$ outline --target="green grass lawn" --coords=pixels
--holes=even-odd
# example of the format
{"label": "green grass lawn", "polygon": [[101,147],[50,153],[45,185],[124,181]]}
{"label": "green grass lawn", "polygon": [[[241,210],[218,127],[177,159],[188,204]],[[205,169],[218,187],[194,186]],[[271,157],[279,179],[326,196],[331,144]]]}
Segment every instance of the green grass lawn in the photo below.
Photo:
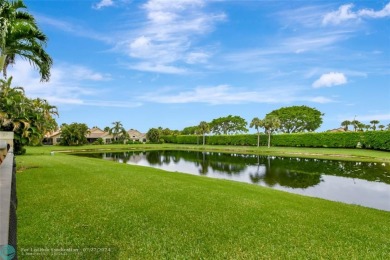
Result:
{"label": "green grass lawn", "polygon": [[[51,149],[64,149],[59,147],[28,147],[27,155],[17,157],[18,171],[17,175],[18,199],[18,250],[20,258],[34,250],[73,249],[88,251],[77,254],[64,253],[63,258],[96,259],[153,259],[157,258],[180,259],[378,259],[388,259],[390,255],[390,212],[296,195],[253,185],[184,174],[167,172],[156,169],[115,163],[98,159],[79,157],[57,152],[50,156]],[[345,157],[354,156],[366,156],[386,161],[386,156],[377,155],[340,153]],[[46,252],[45,257],[59,258]],[[97,148],[93,146],[77,149]],[[42,259],[37,252],[35,258]],[[312,150],[312,154],[321,152]],[[328,151],[331,156],[335,151]]]}

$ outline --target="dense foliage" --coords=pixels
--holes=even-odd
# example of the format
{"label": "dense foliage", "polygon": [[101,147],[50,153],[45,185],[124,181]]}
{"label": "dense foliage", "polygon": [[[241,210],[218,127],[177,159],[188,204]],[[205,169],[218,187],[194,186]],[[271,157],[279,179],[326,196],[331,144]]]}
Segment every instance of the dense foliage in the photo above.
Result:
{"label": "dense foliage", "polygon": [[323,122],[322,119],[323,114],[315,108],[311,108],[306,106],[291,106],[289,107],[283,107],[279,109],[273,111],[267,114],[267,116],[273,115],[279,118],[281,124],[280,125],[279,131],[286,133],[292,133],[308,131],[310,132],[315,130],[319,128]]}
{"label": "dense foliage", "polygon": [[[365,132],[344,132],[334,133],[330,132],[318,133],[306,133],[284,134],[276,134],[271,137],[273,146],[300,147],[319,147],[342,148],[362,148],[382,150],[386,150],[390,151],[390,131],[369,131]],[[213,145],[242,145],[257,146],[257,134],[247,134],[245,135],[220,135],[206,136],[206,144]],[[166,143],[189,144],[199,144],[199,137],[195,135],[183,136],[185,135],[180,135],[176,136],[162,136],[162,137]],[[267,139],[265,134],[260,134],[260,146],[267,146]]]}
{"label": "dense foliage", "polygon": [[217,135],[224,134],[224,135],[229,134],[233,134],[243,132],[248,132],[248,129],[246,128],[247,124],[246,120],[239,116],[235,116],[229,115],[225,117],[216,118],[209,123],[210,127],[210,131]]}
{"label": "dense foliage", "polygon": [[60,140],[61,145],[72,146],[82,145],[87,143],[87,139],[86,136],[88,132],[88,128],[89,129],[87,125],[82,123],[74,123],[70,124],[62,124],[61,127],[61,142]]}
{"label": "dense foliage", "polygon": [[154,143],[158,143],[160,139],[160,133],[159,129],[155,128],[151,128],[146,134],[147,139],[151,142]]}
{"label": "dense foliage", "polygon": [[24,145],[31,144],[39,144],[46,132],[55,129],[56,123],[52,116],[58,115],[56,107],[51,106],[46,100],[40,99],[30,99],[25,96],[23,88],[19,87],[11,88],[12,76],[7,81],[7,69],[10,64],[14,64],[17,55],[28,60],[34,67],[38,68],[42,81],[48,81],[50,77],[50,69],[52,65],[52,59],[44,50],[47,40],[46,35],[39,29],[33,16],[26,11],[26,7],[22,0],[16,0],[12,1],[0,0],[0,69],[3,73],[5,79],[0,81],[0,131],[14,131],[14,154],[21,154],[25,153]]}
{"label": "dense foliage", "polygon": [[25,152],[24,145],[35,145],[40,144],[45,134],[50,131],[54,130],[57,126],[54,116],[58,115],[56,106],[52,106],[45,100],[37,98],[38,99],[31,99],[26,96],[22,87],[11,87],[12,77],[7,80],[0,80],[0,131],[14,131],[14,154],[24,154]]}

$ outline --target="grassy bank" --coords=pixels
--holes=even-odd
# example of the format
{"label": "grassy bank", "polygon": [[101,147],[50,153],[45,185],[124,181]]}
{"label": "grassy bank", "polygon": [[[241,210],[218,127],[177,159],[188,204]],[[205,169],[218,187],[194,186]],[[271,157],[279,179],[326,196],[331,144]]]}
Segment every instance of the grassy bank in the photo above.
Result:
{"label": "grassy bank", "polygon": [[[51,254],[44,249],[77,249],[81,253],[64,252],[64,258],[94,259],[98,256],[107,259],[149,259],[153,258],[262,259],[300,259],[304,258],[351,259],[385,259],[390,257],[390,212],[383,211],[286,193],[258,186],[177,173],[171,173],[155,169],[121,164],[97,159],[77,157],[62,153],[50,154],[52,147],[28,148],[28,155],[17,157],[18,169],[18,233],[20,258],[36,249],[44,253],[34,256],[38,259]],[[108,250],[115,254],[109,256]],[[382,158],[376,154],[373,158]],[[90,147],[79,147],[84,150]]]}

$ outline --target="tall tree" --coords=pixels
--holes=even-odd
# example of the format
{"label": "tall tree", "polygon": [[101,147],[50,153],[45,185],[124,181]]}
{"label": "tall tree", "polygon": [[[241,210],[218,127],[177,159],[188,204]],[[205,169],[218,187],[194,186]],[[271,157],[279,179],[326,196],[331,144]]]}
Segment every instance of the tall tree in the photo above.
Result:
{"label": "tall tree", "polygon": [[348,131],[348,126],[351,125],[351,121],[347,120],[343,121],[341,124],[341,126],[345,128],[343,129],[346,131]]}
{"label": "tall tree", "polygon": [[260,141],[260,133],[259,129],[264,127],[264,120],[262,120],[257,117],[256,117],[254,118],[253,118],[250,124],[250,128],[255,128],[257,132],[257,147],[259,147]]}
{"label": "tall tree", "polygon": [[36,67],[38,68],[41,77],[41,81],[48,81],[50,77],[50,69],[53,63],[51,58],[44,49],[48,39],[46,35],[39,29],[33,16],[26,11],[26,7],[22,0],[16,0],[12,1],[0,0],[0,71],[2,70],[6,78],[6,74],[8,65],[13,64],[17,55],[26,59]]}
{"label": "tall tree", "polygon": [[203,145],[205,145],[205,135],[210,132],[210,127],[208,123],[204,121],[201,121],[198,127],[198,131],[203,135]]}
{"label": "tall tree", "polygon": [[124,141],[127,135],[127,133],[125,129],[120,121],[116,121],[112,123],[114,127],[110,128],[109,133],[113,135],[113,139],[117,142],[120,141]]}
{"label": "tall tree", "polygon": [[286,133],[291,133],[309,131],[313,131],[319,128],[323,122],[322,119],[323,114],[315,108],[311,108],[306,106],[293,106],[289,107],[283,107],[279,109],[272,111],[265,116],[271,116],[269,115],[276,116],[280,121],[280,131]]}
{"label": "tall tree", "polygon": [[380,123],[379,122],[378,120],[373,120],[369,122],[372,124],[372,128],[375,132],[376,128],[376,125]]}
{"label": "tall tree", "polygon": [[279,129],[281,125],[281,122],[277,116],[271,115],[267,115],[264,120],[264,124],[263,125],[265,129],[268,134],[268,148],[270,148],[271,140],[271,133]]}
{"label": "tall tree", "polygon": [[351,123],[354,128],[355,133],[358,129],[359,124],[361,124],[361,122],[355,119],[352,121],[351,122]]}
{"label": "tall tree", "polygon": [[224,135],[237,133],[240,132],[248,132],[248,129],[246,128],[247,124],[246,120],[239,116],[235,116],[229,115],[229,116],[217,118],[217,119],[212,120],[209,125],[210,125],[210,129],[213,133],[218,134],[224,134]]}

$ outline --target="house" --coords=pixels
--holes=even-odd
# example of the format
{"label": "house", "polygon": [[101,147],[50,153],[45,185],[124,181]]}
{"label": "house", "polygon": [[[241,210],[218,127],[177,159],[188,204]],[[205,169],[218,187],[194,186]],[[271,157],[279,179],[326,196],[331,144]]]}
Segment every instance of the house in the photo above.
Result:
{"label": "house", "polygon": [[327,132],[346,132],[345,128],[343,127],[342,127],[335,129],[327,130]]}
{"label": "house", "polygon": [[[88,143],[93,143],[99,139],[100,138],[102,139],[104,144],[108,144],[112,142],[113,140],[113,135],[112,135],[108,132],[106,132],[97,127],[92,127],[94,128],[89,129],[89,133],[86,136]],[[48,145],[58,145],[61,141],[61,130],[56,130],[56,131],[49,133],[46,134],[43,140],[43,144]],[[146,134],[145,134],[133,129],[131,129],[127,131],[127,132],[129,136],[129,140],[142,142],[146,142]]]}
{"label": "house", "polygon": [[99,139],[100,137],[103,141],[103,143],[107,144],[112,142],[113,138],[113,136],[107,132],[104,131],[97,127],[93,127],[93,128],[89,130],[89,132],[86,136],[88,143],[93,143]]}
{"label": "house", "polygon": [[136,141],[139,142],[146,142],[147,138],[146,140],[146,134],[140,132],[137,130],[131,129],[127,131],[129,137],[128,138],[134,142]]}
{"label": "house", "polygon": [[42,143],[46,145],[56,145],[60,143],[61,139],[61,132],[60,130],[56,130],[56,131],[49,133],[48,133],[45,135]]}

